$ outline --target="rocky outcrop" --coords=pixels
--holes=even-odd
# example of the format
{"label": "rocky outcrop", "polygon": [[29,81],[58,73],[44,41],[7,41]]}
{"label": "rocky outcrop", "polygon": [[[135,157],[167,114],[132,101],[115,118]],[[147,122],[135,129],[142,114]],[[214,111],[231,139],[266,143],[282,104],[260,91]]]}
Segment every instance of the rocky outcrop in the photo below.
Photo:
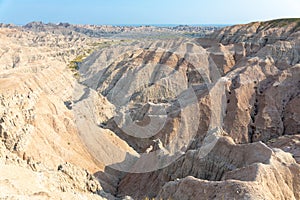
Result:
{"label": "rocky outcrop", "polygon": [[[290,102],[295,103],[299,92],[299,84],[298,80],[299,74],[299,47],[297,38],[299,38],[298,23],[299,20],[293,19],[289,20],[281,20],[266,22],[261,22],[245,25],[241,25],[225,28],[218,32],[214,33],[211,37],[220,42],[228,48],[232,49],[232,55],[236,58],[235,54],[242,51],[244,56],[252,56],[237,59],[235,64],[226,76],[232,80],[227,92],[227,112],[224,129],[231,135],[235,134],[234,138],[236,142],[265,141],[283,134],[288,134],[284,127],[286,107]],[[259,45],[255,51],[247,49],[249,45]],[[264,43],[260,40],[264,38],[271,38]],[[239,46],[243,49],[237,50],[231,46]],[[292,132],[297,132],[295,126]]]}
{"label": "rocky outcrop", "polygon": [[17,93],[8,95],[6,94],[2,94],[1,99],[1,110],[0,114],[1,118],[0,122],[0,137],[4,143],[7,149],[11,151],[23,151],[26,146],[31,134],[33,133],[34,129],[35,107],[34,106],[37,100],[34,94],[29,92],[27,95],[23,94],[19,94]]}
{"label": "rocky outcrop", "polygon": [[[283,135],[298,133],[297,110],[291,108],[297,105],[297,101],[299,94],[299,47],[297,38],[299,38],[297,20],[286,24],[284,20],[275,26],[277,22],[261,22],[225,28],[204,39],[168,41],[156,41],[128,44],[120,48],[108,49],[98,51],[89,59],[81,65],[82,81],[86,85],[95,89],[116,106],[116,115],[105,123],[103,127],[111,130],[141,154],[132,164],[132,159],[125,170],[130,173],[120,177],[117,193],[122,196],[130,195],[136,198],[147,197],[155,197],[164,185],[177,178],[181,179],[190,175],[202,180],[223,181],[224,187],[228,182],[225,174],[237,173],[236,177],[243,175],[242,169],[254,168],[246,159],[251,159],[250,155],[244,155],[240,162],[235,152],[233,157],[215,152],[213,146],[209,149],[208,154],[198,159],[192,152],[200,150],[210,138],[210,133],[217,127],[224,129],[236,144],[255,143],[248,148],[257,149],[258,141],[267,142]],[[260,160],[256,162],[269,166],[266,173],[275,174],[273,162]],[[283,198],[284,190],[279,190],[275,195],[270,187],[271,192],[262,198],[272,199],[274,197]],[[210,156],[243,163],[247,165],[233,165],[229,162],[221,163]],[[250,196],[259,198],[260,193],[254,193],[248,183],[243,182],[249,189],[246,193]],[[276,160],[277,150],[270,150],[264,150],[271,153],[265,159]],[[258,184],[270,182],[268,179],[260,180],[254,176],[251,180]],[[156,123],[155,129],[161,126],[160,130],[153,129],[150,123],[156,120],[160,122],[166,121],[162,124]],[[294,199],[297,195],[292,187],[289,196]],[[292,173],[288,170],[282,170],[280,177]],[[159,141],[160,147],[152,151],[156,145],[155,141]],[[299,167],[291,158],[290,165]],[[280,188],[283,182],[279,181],[276,187]],[[171,154],[176,153],[170,158],[165,155]],[[180,98],[190,100],[185,103]],[[224,151],[228,147],[218,147]],[[109,167],[117,168],[117,163]],[[191,120],[197,128],[191,126]],[[175,196],[160,196],[165,197],[175,198]],[[224,167],[219,170],[218,165]],[[153,166],[149,163],[158,163]],[[187,165],[191,168],[182,168]],[[211,166],[205,165],[212,162]],[[235,166],[227,168],[223,166]],[[126,158],[122,163],[126,163]],[[165,159],[156,159],[160,157]]]}
{"label": "rocky outcrop", "polygon": [[50,169],[40,162],[35,161],[25,155],[21,158],[7,150],[2,142],[0,144],[0,176],[1,174],[0,183],[1,188],[0,194],[0,198],[7,199],[41,199],[64,198],[80,199],[84,198],[93,199],[114,199],[113,197],[103,191],[97,180],[85,170],[74,166],[68,163],[59,165],[57,169]]}
{"label": "rocky outcrop", "polygon": [[273,148],[277,148],[281,149],[286,152],[291,153],[293,157],[296,161],[298,163],[300,163],[300,149],[299,151],[300,143],[300,135],[298,134],[294,135],[285,135],[275,139],[270,140],[267,144],[271,147]]}
{"label": "rocky outcrop", "polygon": [[[80,199],[84,196],[89,199],[102,199],[100,195],[104,194],[98,182],[87,170],[92,173],[104,169],[105,160],[99,161],[93,158],[78,134],[75,116],[72,110],[74,90],[76,82],[74,71],[70,66],[73,60],[80,60],[79,58],[96,48],[93,42],[102,42],[102,40],[90,38],[78,35],[66,36],[55,33],[39,33],[22,30],[18,27],[0,28],[1,53],[0,60],[1,65],[0,82],[0,140],[1,144],[0,153],[0,166],[1,176],[0,185],[1,189],[0,198],[18,199],[23,198],[69,198]],[[95,115],[99,121],[104,120],[112,112],[109,108],[106,115],[102,113],[101,104],[105,100],[97,95],[95,99],[95,104],[99,110]],[[112,143],[119,139],[112,134],[107,141]],[[61,164],[67,162],[73,164]],[[60,170],[56,171],[59,165]],[[107,193],[107,198],[111,198]],[[119,149],[119,145],[115,145]]]}
{"label": "rocky outcrop", "polygon": [[289,154],[284,153],[281,151],[276,150],[273,154],[268,164],[256,163],[243,168],[234,170],[225,174],[221,181],[208,181],[189,176],[182,179],[169,182],[165,184],[159,193],[157,198],[168,199],[168,198],[175,199],[233,199],[291,199],[298,199],[300,195],[295,185],[298,185],[299,165],[295,164],[294,161]]}
{"label": "rocky outcrop", "polygon": [[236,25],[227,27],[218,31],[216,31],[209,37],[215,39],[219,42],[225,44],[235,43],[239,43],[244,42],[252,45],[253,46],[264,46],[267,44],[273,44],[281,40],[288,40],[293,36],[297,36],[299,29],[299,18],[293,19],[281,19],[262,22],[252,22],[254,23]]}
{"label": "rocky outcrop", "polygon": [[[202,157],[203,149],[193,150],[189,151],[183,156],[164,169],[144,174],[129,174],[124,177],[119,185],[119,191],[121,195],[129,195],[137,199],[144,197],[155,197],[158,192],[157,198],[169,199],[198,199],[200,194],[204,199],[211,198],[220,199],[221,197],[228,199],[249,197],[254,198],[262,197],[268,199],[279,198],[277,199],[292,198],[299,198],[299,194],[294,186],[298,183],[297,177],[290,174],[299,173],[300,167],[294,160],[291,155],[279,150],[272,150],[262,143],[256,143],[244,145],[235,145],[231,139],[226,137],[221,137],[210,152],[206,156]],[[262,193],[253,191],[253,187],[262,189],[260,185],[267,185],[263,188],[268,192]],[[266,186],[272,181],[272,186]],[[289,184],[285,183],[287,177]],[[139,187],[138,191],[133,189]],[[151,184],[148,183],[151,179]],[[199,186],[200,190],[196,189]],[[195,194],[196,191],[200,193]],[[217,192],[223,190],[223,192]],[[276,190],[272,189],[279,188]]]}
{"label": "rocky outcrop", "polygon": [[[0,137],[8,150],[16,152],[21,155],[26,152],[27,157],[31,157],[44,163],[53,168],[63,161],[74,163],[90,170],[94,170],[98,169],[97,165],[91,158],[84,145],[81,144],[79,137],[75,134],[77,131],[73,113],[65,106],[64,102],[70,100],[73,94],[73,88],[75,81],[71,71],[67,66],[67,62],[73,59],[78,53],[83,51],[87,44],[83,42],[76,42],[71,39],[68,43],[66,38],[60,35],[53,34],[47,35],[41,35],[30,32],[23,32],[16,29],[6,29],[1,29],[0,37],[4,44],[0,47],[2,52],[0,61],[2,69],[0,74],[1,80],[1,98],[0,125],[1,129],[0,133]],[[10,60],[11,55],[15,55],[20,58],[17,64],[13,67]],[[72,41],[75,48],[82,45],[77,51],[71,52],[70,50]],[[60,51],[64,53],[59,54]]]}
{"label": "rocky outcrop", "polygon": [[[220,29],[220,27],[212,26],[195,26],[181,25],[172,27],[166,26],[165,27],[159,26],[142,25],[138,26],[123,26],[101,25],[77,25],[66,23],[61,22],[57,24],[49,23],[46,24],[42,22],[35,21],[27,24],[21,27],[27,30],[38,32],[49,32],[66,35],[81,34],[90,37],[105,37],[140,38],[146,37],[155,39],[155,38],[163,36],[164,37],[182,37],[180,36],[196,37],[203,36],[213,32],[214,31]],[[17,26],[13,25],[0,24],[0,27],[12,27],[17,28]]]}
{"label": "rocky outcrop", "polygon": [[[218,74],[213,73],[216,68],[208,69],[209,57],[202,47],[192,41],[183,39],[178,41],[152,41],[134,44],[128,44],[122,48],[100,50],[94,54],[81,65],[80,70],[83,74],[81,81],[88,86],[92,86],[108,99],[116,108],[116,115],[107,122],[105,127],[116,133],[137,151],[142,153],[151,145],[153,140],[159,138],[164,146],[171,152],[175,152],[179,148],[187,148],[192,137],[198,133],[198,124],[193,124],[189,123],[190,119],[198,120],[201,124],[202,134],[208,127],[208,121],[200,120],[210,117],[208,113],[203,113],[210,105],[210,100],[208,96],[208,86],[212,81],[217,80]],[[121,55],[115,60],[115,55]],[[199,112],[194,112],[197,110],[202,110]],[[107,59],[106,64],[103,62]],[[93,60],[92,64],[89,62]]]}

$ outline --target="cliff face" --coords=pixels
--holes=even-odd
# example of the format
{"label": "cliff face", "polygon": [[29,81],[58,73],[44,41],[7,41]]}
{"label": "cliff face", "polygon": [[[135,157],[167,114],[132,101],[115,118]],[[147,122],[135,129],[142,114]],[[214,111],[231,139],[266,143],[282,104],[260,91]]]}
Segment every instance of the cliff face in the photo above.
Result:
{"label": "cliff face", "polygon": [[[99,27],[79,26],[77,32],[69,32],[77,26],[67,24],[49,25],[34,23],[22,28],[16,27],[4,27],[0,29],[1,53],[0,106],[0,166],[3,177],[0,182],[1,187],[10,188],[1,196],[28,197],[37,196],[56,197],[75,193],[74,198],[84,195],[88,198],[112,198],[130,196],[135,199],[150,197],[161,199],[299,199],[300,195],[299,137],[300,133],[300,43],[299,19],[284,19],[225,27],[202,39],[183,38],[135,39],[100,39],[89,33],[100,32]],[[23,183],[15,180],[13,174],[5,173],[12,168],[19,171],[20,175],[38,181],[40,176],[44,176],[40,190],[33,184],[19,190]],[[52,194],[53,188],[59,188],[57,193]]]}
{"label": "cliff face", "polygon": [[[284,20],[275,20],[267,22],[259,22],[246,25],[239,25],[226,28],[218,32],[214,33],[211,37],[229,48],[233,49],[233,57],[237,58],[230,72],[226,76],[231,78],[232,80],[228,94],[228,108],[238,108],[233,112],[228,112],[228,120],[225,120],[225,130],[231,134],[235,134],[238,138],[237,142],[266,141],[272,138],[285,134],[295,134],[299,133],[299,124],[293,118],[297,118],[297,112],[291,111],[290,104],[294,104],[296,109],[297,101],[299,94],[299,64],[300,60],[299,53],[299,25],[300,21],[297,19],[286,19]],[[239,130],[231,130],[239,126]],[[236,47],[240,48],[236,53]],[[240,59],[242,53],[244,58]]]}

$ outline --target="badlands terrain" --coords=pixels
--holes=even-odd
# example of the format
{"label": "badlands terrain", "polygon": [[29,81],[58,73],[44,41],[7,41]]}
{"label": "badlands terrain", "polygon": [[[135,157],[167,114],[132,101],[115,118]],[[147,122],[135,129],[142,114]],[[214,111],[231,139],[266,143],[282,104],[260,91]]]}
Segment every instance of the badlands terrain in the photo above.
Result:
{"label": "badlands terrain", "polygon": [[300,199],[300,19],[281,19],[220,28],[212,27],[160,27],[144,26],[136,27],[57,24],[44,24],[40,22],[33,22],[23,26],[0,23],[0,199],[205,199]]}

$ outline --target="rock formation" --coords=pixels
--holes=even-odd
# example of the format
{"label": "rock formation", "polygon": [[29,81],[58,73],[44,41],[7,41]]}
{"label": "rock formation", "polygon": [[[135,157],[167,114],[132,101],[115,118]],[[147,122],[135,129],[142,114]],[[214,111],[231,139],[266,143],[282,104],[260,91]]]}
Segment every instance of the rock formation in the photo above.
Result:
{"label": "rock formation", "polygon": [[[0,30],[0,175],[0,198],[18,199],[23,198],[122,199],[200,199],[300,199],[300,156],[299,152],[300,136],[300,19],[282,19],[227,27],[220,29],[200,29],[206,33],[213,33],[200,38],[184,37],[183,31],[198,33],[193,29],[183,26],[172,28],[138,27],[113,27],[84,25],[30,23],[23,27],[2,24]],[[156,33],[163,33],[169,35],[161,37]]]}

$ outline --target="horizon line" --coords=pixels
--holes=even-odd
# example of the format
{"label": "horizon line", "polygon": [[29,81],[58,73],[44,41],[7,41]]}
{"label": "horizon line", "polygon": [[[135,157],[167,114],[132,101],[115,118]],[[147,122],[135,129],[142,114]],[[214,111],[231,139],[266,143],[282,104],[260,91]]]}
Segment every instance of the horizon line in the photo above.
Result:
{"label": "horizon line", "polygon": [[100,24],[84,23],[73,23],[61,21],[62,22],[53,22],[35,21],[31,21],[27,23],[21,23],[15,24],[17,23],[13,23],[1,22],[0,20],[0,24],[10,24],[18,26],[24,26],[28,24],[33,23],[35,22],[40,23],[40,22],[46,25],[49,24],[53,24],[58,25],[62,23],[64,23],[72,25],[86,25],[105,26],[231,26],[236,24],[224,23],[104,23]]}

